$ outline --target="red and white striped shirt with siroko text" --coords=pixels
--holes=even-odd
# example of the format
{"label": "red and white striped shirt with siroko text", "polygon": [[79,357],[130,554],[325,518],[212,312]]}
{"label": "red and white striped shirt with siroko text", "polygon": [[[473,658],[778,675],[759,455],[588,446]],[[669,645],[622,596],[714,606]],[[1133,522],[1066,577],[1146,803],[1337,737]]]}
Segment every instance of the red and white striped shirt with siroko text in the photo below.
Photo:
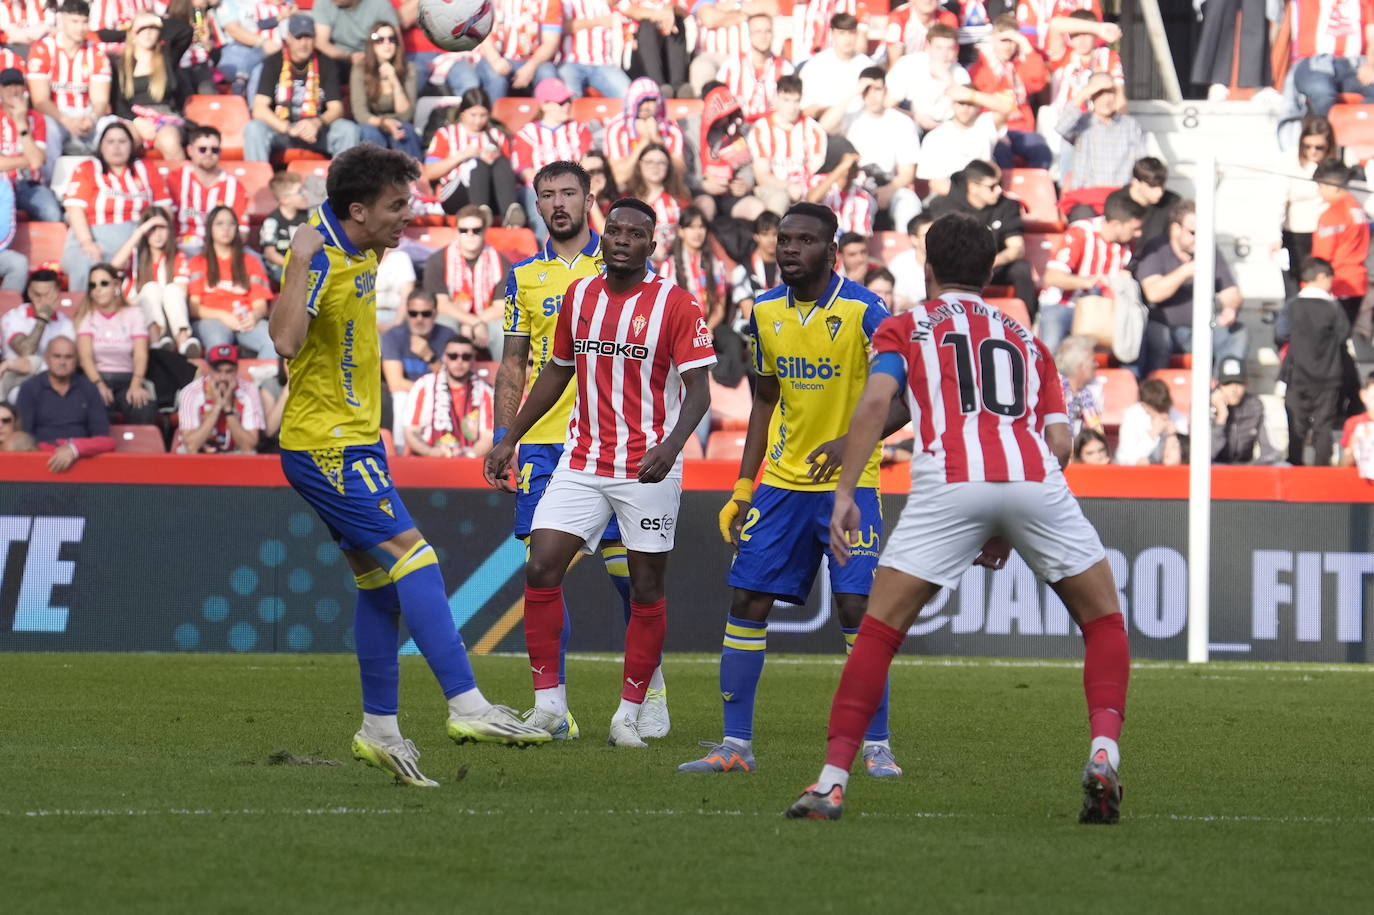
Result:
{"label": "red and white striped shirt with siroko text", "polygon": [[[1132,255],[1129,246],[1105,240],[1100,233],[1104,218],[1097,217],[1071,223],[1051,256],[1046,269],[1057,269],[1076,276],[1110,278],[1128,266]],[[1046,286],[1041,295],[1041,304],[1072,304],[1073,292]]]}
{"label": "red and white striped shirt with siroko text", "polygon": [[27,63],[26,74],[30,80],[48,82],[52,100],[58,109],[68,115],[82,115],[91,112],[90,87],[92,83],[112,81],[112,73],[108,57],[95,43],[85,42],[75,53],[68,53],[60,48],[55,37],[49,36],[31,47]]}
{"label": "red and white striped shirt with siroko text", "polygon": [[64,203],[83,207],[88,224],[99,225],[137,222],[148,206],[171,207],[172,201],[162,176],[139,159],[119,171],[103,168],[98,160],[87,160],[80,163],[74,171],[67,187]]}
{"label": "red and white striped shirt with siroko text", "polygon": [[765,163],[773,176],[781,180],[806,184],[812,175],[817,174],[825,161],[827,142],[825,131],[815,119],[803,116],[791,125],[779,123],[776,113],[772,113],[756,122],[748,137],[748,145],[756,163]]}
{"label": "red and white striped shirt with siroko text", "polygon": [[[615,478],[635,478],[646,452],[663,442],[677,425],[684,393],[680,373],[716,363],[712,337],[699,304],[685,290],[658,277],[644,280],[625,296],[616,296],[607,289],[603,275],[576,280],[566,291],[556,326],[552,357],[557,364],[575,367],[576,400],[560,467]],[[670,477],[681,477],[681,455]]]}
{"label": "red and white striped shirt with siroko text", "polygon": [[177,236],[180,242],[196,238],[203,242],[206,238],[206,218],[211,210],[219,206],[229,206],[237,215],[240,229],[246,233],[248,226],[247,210],[248,200],[246,189],[240,181],[226,171],[221,170],[215,181],[207,187],[195,174],[195,168],[186,165],[167,174],[167,183],[178,217]]}

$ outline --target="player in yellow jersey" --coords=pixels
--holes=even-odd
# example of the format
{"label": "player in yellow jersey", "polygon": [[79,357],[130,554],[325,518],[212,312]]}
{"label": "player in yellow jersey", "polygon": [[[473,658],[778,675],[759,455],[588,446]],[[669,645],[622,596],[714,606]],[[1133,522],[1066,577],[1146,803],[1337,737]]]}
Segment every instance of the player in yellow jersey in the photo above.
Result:
{"label": "player in yellow jersey", "polygon": [[[577,279],[597,275],[603,271],[599,236],[589,227],[588,218],[595,199],[590,192],[590,177],[576,162],[555,161],[542,168],[534,178],[537,208],[551,236],[540,252],[514,265],[507,279],[504,322],[505,338],[502,361],[495,383],[494,445],[501,441],[526,394],[550,361],[555,328],[564,292]],[[517,478],[514,487],[503,481],[503,488],[516,493],[515,536],[528,540],[535,509],[561,458],[575,400],[575,386],[569,383],[560,400],[521,439],[516,460]],[[616,520],[613,516],[599,547],[609,577],[620,597],[627,625],[630,617],[628,560]],[[638,721],[640,736],[654,738],[667,736],[670,724],[661,664],[654,672]],[[565,605],[559,675],[560,689],[566,685],[565,657],[572,621]],[[580,733],[570,712],[562,726],[553,728],[554,739],[573,739]]]}
{"label": "player in yellow jersey", "polygon": [[550,734],[525,724],[508,709],[488,703],[476,685],[463,641],[453,622],[437,557],[412,521],[391,480],[379,432],[381,393],[375,286],[379,254],[397,245],[410,219],[410,184],[420,176],[417,164],[405,154],[362,144],[335,157],[326,178],[327,199],[292,239],[279,296],[268,327],[277,352],[289,360],[292,384],[281,428],[281,461],[286,479],[323,519],[352,569],[358,588],[354,627],[363,698],[363,724],[351,742],[354,757],[393,774],[405,785],[437,786],[417,769],[418,752],[397,727],[399,622],[402,617],[448,699],[447,733],[456,741],[490,741],[522,746],[549,741]]}
{"label": "player in yellow jersey", "polygon": [[[766,654],[767,618],[776,600],[804,604],[826,552],[838,463],[848,422],[865,386],[871,335],[890,313],[881,298],[834,272],[837,220],[833,211],[815,204],[799,203],[784,215],[778,230],[777,262],[782,284],[756,298],[748,331],[758,378],[739,474],[732,499],[721,513],[721,534],[738,551],[728,581],[735,590],[726,626],[719,679],[724,706],[724,739],[701,758],[678,766],[682,772],[753,771],[756,765],[752,745],[755,696]],[[830,561],[831,588],[848,649],[860,626],[877,563],[882,525],[878,488],[879,450],[873,451],[854,499],[861,510],[860,539],[847,566]],[[901,775],[888,744],[886,695],[865,738],[866,771],[875,776]],[[766,456],[767,463],[758,489],[753,482]],[[889,424],[899,429],[907,420],[901,416]]]}

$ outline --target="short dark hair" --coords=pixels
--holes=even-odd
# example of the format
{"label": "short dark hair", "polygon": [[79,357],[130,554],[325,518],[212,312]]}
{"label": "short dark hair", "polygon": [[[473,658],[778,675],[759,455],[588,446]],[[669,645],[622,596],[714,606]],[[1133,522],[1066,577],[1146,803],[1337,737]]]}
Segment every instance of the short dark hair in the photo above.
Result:
{"label": "short dark hair", "polygon": [[618,209],[626,208],[633,209],[646,215],[656,227],[657,223],[657,214],[653,207],[643,201],[633,197],[621,197],[612,203],[608,211],[608,216]]}
{"label": "short dark hair", "polygon": [[101,173],[104,174],[109,168],[103,157],[100,147],[105,136],[112,130],[122,130],[128,138],[131,145],[128,164],[132,164],[142,158],[144,151],[142,141],[136,138],[129,123],[117,118],[111,118],[106,122],[104,127],[100,129],[96,142],[95,154],[100,166]]}
{"label": "short dark hair", "polygon": [[935,220],[926,238],[927,263],[940,285],[956,285],[980,289],[988,283],[997,252],[992,233],[973,215],[954,211]]}
{"label": "short dark hair", "polygon": [[1140,383],[1138,391],[1138,399],[1140,403],[1160,413],[1167,413],[1173,406],[1173,400],[1167,384],[1163,380],[1152,378],[1147,378]]}
{"label": "short dark hair", "polygon": [[762,234],[770,232],[776,232],[780,223],[781,219],[777,214],[769,210],[765,210],[754,219],[752,230],[753,234]]}
{"label": "short dark hair", "polygon": [[469,346],[475,350],[477,347],[472,337],[465,333],[460,331],[455,336],[448,339],[443,346],[444,351],[450,344],[457,344]]}
{"label": "short dark hair", "polygon": [[26,280],[22,295],[22,300],[26,303],[30,303],[30,286],[35,282],[51,282],[55,284],[60,284],[60,276],[56,270],[49,268],[41,268],[31,271]]}
{"label": "short dark hair", "polygon": [[1132,220],[1143,220],[1147,213],[1146,208],[1131,197],[1127,189],[1121,188],[1108,195],[1105,200],[1103,214],[1107,221],[1126,222]]}
{"label": "short dark hair", "polygon": [[783,218],[794,215],[808,217],[821,222],[827,237],[833,238],[838,231],[838,219],[835,213],[829,208],[818,204],[807,202],[799,202],[791,206],[785,213]]}
{"label": "short dark hair", "polygon": [[1073,458],[1077,461],[1081,461],[1082,448],[1093,442],[1100,442],[1106,448],[1110,448],[1104,434],[1094,429],[1083,428],[1073,442]]}
{"label": "short dark hair", "polygon": [[891,271],[884,267],[873,267],[868,270],[863,279],[863,284],[868,287],[874,280],[886,280],[895,285],[895,278]]}
{"label": "short dark hair", "polygon": [[794,74],[788,74],[778,78],[776,89],[776,94],[781,94],[785,93],[799,95],[803,94],[803,84],[801,78]]}
{"label": "short dark hair", "polygon": [[944,23],[937,23],[931,26],[926,35],[927,44],[932,40],[939,38],[945,38],[957,42],[958,34],[956,29]]}
{"label": "short dark hair", "polygon": [[1166,184],[1169,174],[1167,165],[1157,157],[1147,156],[1137,160],[1132,169],[1132,178],[1152,187],[1161,187]]}
{"label": "short dark hair", "polygon": [[882,67],[872,66],[863,69],[859,74],[859,79],[875,79],[885,84],[886,76],[886,72]]}
{"label": "short dark hair", "polygon": [[983,160],[974,159],[970,161],[958,172],[951,176],[953,182],[962,186],[966,186],[970,180],[983,180],[1001,177],[1001,171],[994,163]]}
{"label": "short dark hair", "polygon": [[1326,160],[1317,165],[1312,178],[1316,182],[1344,186],[1350,179],[1350,170],[1340,160]]}
{"label": "short dark hair", "polygon": [[1085,21],[1094,22],[1100,22],[1101,20],[1097,14],[1090,10],[1084,9],[1077,9],[1069,14],[1069,18],[1073,18]]}
{"label": "short dark hair", "polygon": [[841,12],[832,16],[829,23],[832,30],[857,31],[859,22],[856,17],[849,13]]}
{"label": "short dark hair", "polygon": [[361,144],[347,149],[333,158],[329,166],[326,178],[326,196],[330,208],[336,216],[344,217],[353,203],[369,205],[376,201],[387,186],[409,186],[420,177],[420,167],[414,159],[402,152],[369,144]]}
{"label": "short dark hair", "polygon": [[923,211],[910,219],[907,224],[906,229],[908,235],[916,235],[921,226],[931,223],[933,223],[935,217],[927,210]]}
{"label": "short dark hair", "polygon": [[572,175],[577,179],[584,194],[590,194],[591,182],[590,176],[579,163],[568,160],[556,160],[545,165],[535,175],[532,185],[537,193],[540,183],[562,175]]}
{"label": "short dark hair", "polygon": [[1195,201],[1188,199],[1181,199],[1172,205],[1169,209],[1168,214],[1170,223],[1181,225],[1186,218],[1191,215],[1196,216],[1196,206]]}
{"label": "short dark hair", "polygon": [[222,140],[221,132],[217,128],[212,125],[206,124],[198,124],[189,127],[184,135],[184,141],[183,145],[189,147],[203,137],[211,137],[217,140]]}
{"label": "short dark hair", "polygon": [[1307,257],[1301,263],[1301,280],[1308,283],[1316,281],[1320,276],[1334,276],[1334,270],[1332,265],[1327,259],[1316,257]]}
{"label": "short dark hair", "polygon": [[90,14],[90,5],[84,0],[64,0],[58,8],[56,12],[74,15],[83,16],[89,18]]}
{"label": "short dark hair", "polygon": [[837,241],[837,246],[841,249],[849,245],[857,243],[867,245],[867,238],[858,232],[848,231],[840,235]]}

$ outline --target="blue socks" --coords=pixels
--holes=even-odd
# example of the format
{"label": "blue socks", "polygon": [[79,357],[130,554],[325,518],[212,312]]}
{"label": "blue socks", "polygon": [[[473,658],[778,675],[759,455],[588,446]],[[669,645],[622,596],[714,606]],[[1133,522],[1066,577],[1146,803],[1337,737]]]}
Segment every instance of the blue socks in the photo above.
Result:
{"label": "blue socks", "polygon": [[[886,741],[890,739],[888,712],[890,688],[890,675],[884,685],[881,702],[876,709],[864,735],[864,741]],[[852,652],[855,639],[860,630],[856,628],[842,628],[846,646],[846,656]]]}
{"label": "blue socks", "polygon": [[423,538],[390,568],[389,576],[393,582],[407,628],[432,670],[447,699],[476,688],[476,683],[463,640],[453,621],[443,579],[433,548]]}
{"label": "blue socks", "polygon": [[719,680],[724,712],[724,737],[752,741],[755,698],[766,655],[767,623],[744,620],[728,615],[722,651]]}
{"label": "blue socks", "polygon": [[360,576],[355,576],[358,590],[355,608],[354,627],[355,650],[359,666],[364,713],[395,716],[398,712],[399,663],[397,652],[399,641],[399,622],[396,589],[385,572],[379,568]]}

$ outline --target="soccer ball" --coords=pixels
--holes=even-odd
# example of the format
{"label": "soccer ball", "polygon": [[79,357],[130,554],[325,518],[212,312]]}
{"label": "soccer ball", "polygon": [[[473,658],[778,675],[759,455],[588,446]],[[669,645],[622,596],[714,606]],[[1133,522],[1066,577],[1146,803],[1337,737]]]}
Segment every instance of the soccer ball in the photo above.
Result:
{"label": "soccer ball", "polygon": [[419,0],[418,19],[420,26],[433,43],[444,50],[458,52],[471,50],[485,40],[494,25],[493,0]]}

